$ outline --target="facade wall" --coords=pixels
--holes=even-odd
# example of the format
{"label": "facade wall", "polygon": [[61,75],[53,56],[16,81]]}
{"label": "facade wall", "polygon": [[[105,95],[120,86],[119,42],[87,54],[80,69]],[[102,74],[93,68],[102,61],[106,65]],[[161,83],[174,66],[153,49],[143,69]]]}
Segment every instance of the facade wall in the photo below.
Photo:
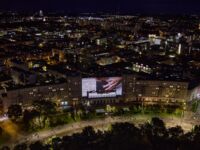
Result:
{"label": "facade wall", "polygon": [[170,103],[180,103],[188,101],[188,83],[186,82],[163,81],[157,81],[141,80],[137,80],[131,77],[127,77],[126,79],[125,92],[125,99],[130,102],[130,101],[134,102],[141,101],[149,103],[155,103],[159,102]]}
{"label": "facade wall", "polygon": [[188,83],[186,82],[163,81],[158,81],[140,80],[136,79],[136,77],[132,75],[127,75],[123,76],[123,94],[121,97],[111,98],[91,99],[82,99],[85,101],[89,101],[92,103],[96,104],[100,103],[104,104],[109,103],[118,103],[122,102],[127,103],[133,102],[134,103],[139,103],[143,102],[151,104],[161,103],[172,104],[180,104],[184,103],[189,100],[188,99]]}
{"label": "facade wall", "polygon": [[27,106],[31,105],[34,100],[51,100],[55,101],[68,99],[68,96],[66,92],[67,88],[66,83],[64,83],[62,84],[51,85],[45,86],[40,86],[27,88],[12,90],[7,90],[5,93],[5,90],[1,90],[0,93],[0,98],[3,102],[3,106],[5,112],[11,104],[21,104]]}
{"label": "facade wall", "polygon": [[60,84],[32,87],[20,89],[12,90],[7,90],[7,92],[4,90],[0,90],[0,99],[3,103],[4,111],[12,104],[21,103],[19,104],[30,106],[34,100],[43,100],[64,101],[69,101],[79,103],[84,103],[89,102],[92,104],[102,104],[104,105],[112,103],[112,104],[117,103],[141,102],[152,103],[162,102],[165,103],[182,103],[188,100],[188,82],[157,81],[137,80],[135,76],[131,75],[124,75],[122,84],[123,88],[122,87],[123,92],[122,96],[111,98],[105,98],[91,99],[82,97],[82,77],[68,77],[66,83]]}

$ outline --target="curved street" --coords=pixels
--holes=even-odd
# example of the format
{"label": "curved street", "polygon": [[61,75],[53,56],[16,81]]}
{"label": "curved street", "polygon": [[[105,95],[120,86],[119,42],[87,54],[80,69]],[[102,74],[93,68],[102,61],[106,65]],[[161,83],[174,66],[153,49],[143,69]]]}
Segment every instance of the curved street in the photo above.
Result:
{"label": "curved street", "polygon": [[[70,135],[82,131],[82,129],[88,126],[92,126],[97,130],[107,130],[110,126],[111,124],[119,122],[128,122],[133,123],[137,126],[151,120],[151,117],[147,115],[139,115],[135,116],[130,116],[112,117],[108,117],[104,119],[100,119],[88,121],[82,121],[60,126],[31,134],[20,134],[20,133],[13,139],[4,145],[8,145],[13,146],[17,144],[25,142],[30,143],[40,140],[42,141],[47,140],[47,139],[52,137],[59,136]],[[165,123],[167,128],[168,127],[173,127],[178,125],[182,127],[183,128],[185,132],[190,131],[193,127],[195,125],[199,125],[199,121],[194,119],[189,115],[189,116],[183,118],[169,117],[160,117]]]}

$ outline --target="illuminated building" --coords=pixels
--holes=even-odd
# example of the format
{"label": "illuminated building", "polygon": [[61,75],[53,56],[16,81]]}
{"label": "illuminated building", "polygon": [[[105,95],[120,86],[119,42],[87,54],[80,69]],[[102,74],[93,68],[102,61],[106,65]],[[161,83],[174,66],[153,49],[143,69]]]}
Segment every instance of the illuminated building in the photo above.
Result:
{"label": "illuminated building", "polygon": [[[138,80],[135,76],[129,75],[125,75],[121,77],[103,77],[81,78],[80,76],[74,77],[68,77],[66,83],[35,86],[27,88],[13,89],[9,89],[8,86],[6,93],[4,89],[0,90],[0,99],[2,99],[4,106],[5,111],[9,105],[17,103],[23,104],[24,106],[28,106],[35,100],[41,99],[57,101],[58,100],[62,100],[67,101],[71,103],[76,102],[76,104],[83,104],[89,102],[91,106],[99,106],[97,105],[105,106],[108,104],[116,105],[122,103],[126,104],[131,103],[136,104],[140,103],[151,104],[156,104],[161,103],[164,105],[178,105],[178,106],[187,101],[188,93],[188,82],[161,81],[149,80]],[[96,84],[97,80],[112,80],[115,79],[120,79],[120,84],[116,84],[118,89],[114,89],[108,92],[102,91],[101,84]]]}

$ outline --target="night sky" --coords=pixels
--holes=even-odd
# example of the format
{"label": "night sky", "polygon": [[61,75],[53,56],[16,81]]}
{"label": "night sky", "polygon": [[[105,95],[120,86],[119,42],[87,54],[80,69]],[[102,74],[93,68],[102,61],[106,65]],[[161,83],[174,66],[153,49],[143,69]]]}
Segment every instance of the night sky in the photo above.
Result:
{"label": "night sky", "polygon": [[42,10],[51,11],[63,11],[75,13],[78,12],[116,12],[116,9],[118,12],[125,13],[164,13],[200,13],[200,0],[0,0],[0,9],[3,10],[30,11],[34,11],[42,9]]}

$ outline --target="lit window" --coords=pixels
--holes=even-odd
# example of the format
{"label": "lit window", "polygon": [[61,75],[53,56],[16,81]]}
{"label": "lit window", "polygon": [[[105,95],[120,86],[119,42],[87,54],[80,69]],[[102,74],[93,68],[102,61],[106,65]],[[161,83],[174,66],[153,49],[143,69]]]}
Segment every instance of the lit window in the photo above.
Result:
{"label": "lit window", "polygon": [[28,93],[31,95],[33,95],[33,92]]}

